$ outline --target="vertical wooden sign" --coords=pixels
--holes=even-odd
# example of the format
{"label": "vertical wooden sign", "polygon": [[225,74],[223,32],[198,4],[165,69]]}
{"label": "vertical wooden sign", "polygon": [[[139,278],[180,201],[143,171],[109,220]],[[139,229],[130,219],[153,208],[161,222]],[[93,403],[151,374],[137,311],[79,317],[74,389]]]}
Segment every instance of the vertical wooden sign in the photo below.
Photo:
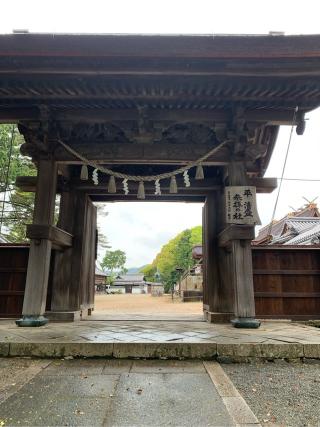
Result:
{"label": "vertical wooden sign", "polygon": [[257,209],[256,196],[256,188],[252,186],[229,186],[225,188],[225,195],[226,217],[226,222],[229,224],[234,224],[257,225],[261,224]]}

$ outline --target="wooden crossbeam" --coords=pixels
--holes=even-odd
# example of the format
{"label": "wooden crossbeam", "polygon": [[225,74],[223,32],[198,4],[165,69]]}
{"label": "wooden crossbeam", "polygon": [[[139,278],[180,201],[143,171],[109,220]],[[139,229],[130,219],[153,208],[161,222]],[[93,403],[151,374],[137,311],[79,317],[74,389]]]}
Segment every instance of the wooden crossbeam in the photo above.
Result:
{"label": "wooden crossbeam", "polygon": [[117,194],[111,195],[107,193],[99,195],[95,194],[90,196],[91,200],[95,202],[106,202],[110,203],[115,202],[174,202],[197,203],[204,203],[206,197],[203,195],[196,195],[176,194],[172,194],[164,193],[160,196],[155,196],[154,194],[150,194],[146,193],[146,199],[141,200],[137,198],[136,194],[132,195]]}
{"label": "wooden crossbeam", "polygon": [[218,245],[221,247],[226,247],[230,244],[232,240],[253,240],[255,236],[254,230],[254,226],[238,225],[233,224],[228,226],[219,234],[218,239]]}
{"label": "wooden crossbeam", "polygon": [[73,236],[65,231],[55,226],[43,225],[33,224],[29,224],[31,225],[27,225],[27,237],[31,239],[39,240],[44,239],[50,240],[55,247],[60,249],[72,246],[72,240]]}
{"label": "wooden crossbeam", "polygon": [[[177,177],[177,182],[179,193],[194,195],[205,195],[211,192],[221,189],[221,185],[217,179],[211,178],[207,178],[203,180],[191,180],[191,185],[188,189],[184,186],[182,178]],[[82,181],[79,179],[72,179],[74,180],[69,180],[67,185],[77,190],[86,192],[89,194],[97,194],[95,195],[107,194],[107,185],[105,181],[96,186],[91,180],[86,181]],[[277,186],[277,178],[248,178],[248,184],[256,187],[257,193],[271,193]],[[35,192],[36,189],[37,177],[31,176],[19,176],[16,180],[16,186],[21,190],[27,192]],[[57,191],[60,192],[65,188],[64,178],[59,175]],[[145,185],[146,192],[150,192],[154,191],[154,183],[148,181]],[[161,185],[162,190],[165,192],[169,192],[169,180],[165,180]],[[137,192],[138,183],[130,182],[130,190]],[[118,193],[121,193],[122,188],[119,181],[118,189]]]}
{"label": "wooden crossbeam", "polygon": [[141,62],[147,58],[157,60],[164,58],[171,58],[175,60],[183,58],[201,61],[201,59],[219,59],[220,61],[228,59],[234,64],[241,60],[247,59],[248,68],[255,58],[259,63],[268,64],[269,58],[286,60],[295,59],[320,58],[320,35],[302,35],[278,36],[262,35],[258,36],[238,35],[155,35],[138,34],[130,35],[116,35],[58,34],[10,34],[0,35],[0,57],[26,58],[35,57],[44,61],[48,58],[70,58],[74,61],[81,59],[93,61],[95,58],[111,60],[117,57],[125,65],[129,59],[136,58]]}
{"label": "wooden crossbeam", "polygon": [[[66,109],[62,112],[54,111],[50,113],[50,119],[62,122],[69,121],[73,122],[90,123],[122,122],[139,120],[139,114],[138,109],[94,109],[85,110],[84,109]],[[171,109],[169,110],[161,109],[149,110],[145,112],[147,119],[151,121],[172,122],[177,122],[216,123],[226,123],[230,118],[230,113],[225,110],[197,110]],[[287,110],[265,111],[262,110],[258,111],[247,111],[243,114],[245,122],[264,123],[271,125],[287,125],[292,124],[292,112]],[[0,107],[0,123],[7,123],[32,120],[38,120],[41,118],[39,109],[34,107]]]}
{"label": "wooden crossbeam", "polygon": [[[112,143],[104,144],[92,142],[90,144],[74,142],[71,147],[88,159],[101,164],[180,164],[184,164],[187,162],[191,162],[212,150],[212,145],[206,144],[181,144],[159,143],[150,144],[144,143]],[[229,162],[230,156],[228,148],[222,147],[218,152],[204,162],[204,164],[211,165],[224,165]],[[58,146],[55,152],[55,157],[56,161],[61,163],[78,164],[82,163],[62,147]]]}

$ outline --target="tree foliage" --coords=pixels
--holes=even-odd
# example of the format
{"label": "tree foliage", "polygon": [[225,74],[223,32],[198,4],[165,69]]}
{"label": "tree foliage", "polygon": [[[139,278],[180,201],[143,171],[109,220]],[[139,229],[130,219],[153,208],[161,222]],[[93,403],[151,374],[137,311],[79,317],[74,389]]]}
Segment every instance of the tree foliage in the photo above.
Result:
{"label": "tree foliage", "polygon": [[152,264],[148,264],[142,268],[139,272],[143,274],[144,274],[145,280],[149,282],[155,282],[155,275],[157,271],[157,267]]}
{"label": "tree foliage", "polygon": [[[15,125],[5,125],[0,125],[0,191],[1,203],[0,201],[1,217],[3,209],[3,218],[1,231],[10,241],[15,242],[26,240],[26,224],[31,223],[32,221],[34,201],[34,194],[30,193],[25,193],[15,188],[14,184],[17,176],[22,175],[29,176],[36,175],[36,169],[30,159],[20,154],[20,145],[24,142],[23,138],[19,133]],[[10,158],[10,167],[8,170],[9,162]]]}
{"label": "tree foliage", "polygon": [[105,270],[111,273],[111,275],[116,271],[124,272],[124,268],[126,261],[126,255],[124,251],[118,250],[110,251],[112,250],[107,250],[103,259],[101,263],[101,267]]}
{"label": "tree foliage", "polygon": [[97,216],[98,222],[97,226],[98,232],[98,243],[100,248],[106,250],[111,249],[111,246],[109,241],[106,235],[104,234],[103,229],[103,221],[108,215],[109,214],[107,210],[105,205],[100,203],[96,203],[95,205],[97,209]]}
{"label": "tree foliage", "polygon": [[177,268],[185,270],[193,266],[195,262],[192,258],[192,248],[194,245],[202,243],[202,226],[197,226],[190,229],[186,229],[180,233],[163,246],[158,254],[152,263],[144,267],[142,270],[148,280],[153,279],[157,269],[161,275],[161,279],[165,286],[165,291],[168,292],[173,284],[178,280],[180,273],[176,270]]}
{"label": "tree foliage", "polygon": [[3,192],[5,188],[6,175],[9,158],[11,144],[12,142],[12,149],[10,166],[8,180],[9,188],[13,189],[16,177],[20,175],[36,175],[36,169],[29,158],[21,155],[20,152],[20,147],[24,140],[22,135],[18,131],[17,127],[13,125],[0,124],[0,191]]}

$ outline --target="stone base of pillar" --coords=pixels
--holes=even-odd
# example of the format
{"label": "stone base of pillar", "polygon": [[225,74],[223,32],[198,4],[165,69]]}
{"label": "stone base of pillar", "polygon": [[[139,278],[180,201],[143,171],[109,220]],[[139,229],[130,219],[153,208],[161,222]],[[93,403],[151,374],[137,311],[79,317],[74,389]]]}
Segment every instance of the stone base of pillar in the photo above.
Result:
{"label": "stone base of pillar", "polygon": [[17,326],[22,327],[38,327],[46,325],[48,323],[48,319],[41,315],[42,316],[24,316],[20,319],[15,322]]}
{"label": "stone base of pillar", "polygon": [[234,313],[228,313],[230,312],[224,313],[214,312],[204,311],[204,317],[207,322],[212,323],[229,323],[234,316]]}
{"label": "stone base of pillar", "polygon": [[255,329],[260,327],[261,323],[260,321],[254,318],[238,318],[231,320],[231,324],[232,323],[234,327],[239,328],[251,328]]}
{"label": "stone base of pillar", "polygon": [[82,320],[86,319],[91,316],[93,311],[94,311],[94,306],[89,305],[85,307],[81,307],[81,318]]}
{"label": "stone base of pillar", "polygon": [[45,313],[45,315],[50,321],[57,322],[69,322],[80,321],[81,319],[81,312],[80,310],[78,311],[49,311]]}

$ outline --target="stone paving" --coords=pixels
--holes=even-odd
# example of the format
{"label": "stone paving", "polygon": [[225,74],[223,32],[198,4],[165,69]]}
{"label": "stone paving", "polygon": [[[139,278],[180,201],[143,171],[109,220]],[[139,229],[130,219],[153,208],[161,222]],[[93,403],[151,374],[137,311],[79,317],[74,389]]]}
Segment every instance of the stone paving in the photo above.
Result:
{"label": "stone paving", "polygon": [[[251,412],[239,423],[233,411],[227,407],[217,388],[209,376],[203,363],[195,361],[141,361],[119,360],[44,360],[40,363],[30,359],[24,363],[25,369],[34,370],[25,381],[21,376],[21,361],[17,359],[0,359],[0,377],[2,372],[11,371],[11,379],[0,387],[0,424],[7,426],[115,426],[119,427],[168,426],[225,426],[246,425],[253,420],[258,427],[258,421]],[[13,366],[15,360],[19,361],[17,367]]]}
{"label": "stone paving", "polygon": [[[211,324],[204,322],[150,321],[83,321],[71,323],[52,323],[40,328],[18,328],[13,321],[3,320],[0,324],[0,355],[15,355],[54,356],[59,357],[62,351],[81,356],[136,357],[159,357],[164,356],[189,357],[213,357],[218,354],[227,356],[236,355],[251,357],[268,356],[294,358],[309,357],[320,358],[320,329],[311,326],[285,321],[264,321],[259,329],[237,329],[229,324]],[[174,352],[170,355],[170,350],[164,349],[170,349]],[[45,354],[44,345],[47,349]]]}
{"label": "stone paving", "polygon": [[43,340],[50,342],[94,342],[99,343],[128,342],[186,342],[199,343],[203,342],[228,343],[272,343],[276,342],[289,343],[320,343],[320,329],[303,324],[284,321],[264,321],[259,329],[236,329],[230,324],[212,324],[205,322],[158,321],[82,321],[71,323],[56,323],[52,322],[41,328],[21,328],[16,326],[13,320],[2,320],[0,324],[0,342],[43,342]]}

